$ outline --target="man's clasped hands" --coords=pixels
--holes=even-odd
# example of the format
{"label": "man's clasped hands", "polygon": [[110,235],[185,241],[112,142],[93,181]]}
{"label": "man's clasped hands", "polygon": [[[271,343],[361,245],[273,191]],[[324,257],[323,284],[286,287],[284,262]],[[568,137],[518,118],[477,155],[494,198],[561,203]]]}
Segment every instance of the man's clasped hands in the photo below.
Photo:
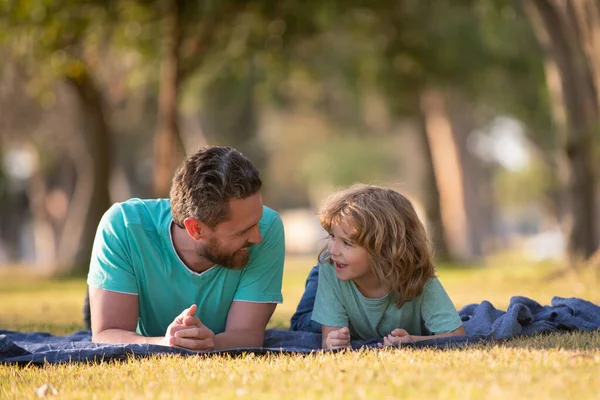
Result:
{"label": "man's clasped hands", "polygon": [[177,346],[198,351],[212,351],[215,347],[215,333],[203,324],[199,317],[195,316],[198,307],[194,304],[180,314],[168,327],[164,339],[164,345],[173,346]]}

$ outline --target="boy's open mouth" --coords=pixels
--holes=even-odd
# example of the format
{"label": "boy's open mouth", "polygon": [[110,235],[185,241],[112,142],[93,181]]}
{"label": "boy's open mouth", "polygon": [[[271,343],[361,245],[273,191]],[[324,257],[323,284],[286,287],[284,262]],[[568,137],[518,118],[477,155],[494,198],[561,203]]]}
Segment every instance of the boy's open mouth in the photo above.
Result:
{"label": "boy's open mouth", "polygon": [[334,261],[334,265],[336,269],[343,269],[347,267],[349,265],[345,264],[344,264],[337,262]]}

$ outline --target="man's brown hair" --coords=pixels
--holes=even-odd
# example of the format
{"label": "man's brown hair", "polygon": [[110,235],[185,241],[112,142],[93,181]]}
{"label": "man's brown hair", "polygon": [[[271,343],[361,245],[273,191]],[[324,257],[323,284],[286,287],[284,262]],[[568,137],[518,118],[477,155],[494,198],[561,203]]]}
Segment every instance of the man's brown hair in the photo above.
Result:
{"label": "man's brown hair", "polygon": [[197,219],[208,225],[211,229],[228,218],[229,210],[228,203],[229,199],[244,199],[258,193],[262,185],[258,171],[250,161],[238,151],[230,147],[207,146],[200,149],[185,160],[175,173],[170,192],[170,200],[173,218],[176,225],[183,228],[185,219],[189,217]]}

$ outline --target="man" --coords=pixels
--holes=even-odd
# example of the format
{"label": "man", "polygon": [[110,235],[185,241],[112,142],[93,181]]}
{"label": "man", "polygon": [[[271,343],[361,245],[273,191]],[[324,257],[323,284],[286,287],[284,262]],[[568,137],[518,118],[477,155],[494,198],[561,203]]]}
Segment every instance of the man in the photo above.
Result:
{"label": "man", "polygon": [[95,239],[88,278],[93,341],[104,343],[148,343],[177,346],[200,351],[262,346],[265,327],[277,304],[282,302],[281,288],[285,248],[282,221],[276,212],[263,206],[260,191],[262,184],[257,170],[248,159],[234,149],[227,147],[205,147],[184,161],[174,176],[169,199],[147,200],[134,199],[113,205],[102,218]]}

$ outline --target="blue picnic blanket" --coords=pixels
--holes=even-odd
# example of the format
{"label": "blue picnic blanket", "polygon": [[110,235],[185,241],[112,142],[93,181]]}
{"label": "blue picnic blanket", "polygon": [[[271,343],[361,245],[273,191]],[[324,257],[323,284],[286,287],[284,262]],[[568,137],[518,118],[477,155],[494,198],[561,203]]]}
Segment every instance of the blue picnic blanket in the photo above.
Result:
{"label": "blue picnic blanket", "polygon": [[[489,301],[465,306],[459,313],[467,334],[463,336],[426,340],[401,345],[416,348],[451,348],[500,339],[504,340],[519,336],[527,336],[541,333],[567,331],[591,331],[600,329],[600,306],[578,298],[568,298],[554,297],[549,306],[543,306],[527,297],[511,297],[507,311],[496,309]],[[92,343],[90,331],[82,331],[66,336],[55,336],[47,333],[37,332],[24,333],[12,331],[0,330],[0,362],[12,364],[31,364],[81,362],[97,362],[103,360],[118,360],[130,357],[142,357],[154,354],[170,354],[191,355],[199,353],[181,348],[146,344],[111,345]],[[256,354],[277,353],[311,353],[320,349],[322,335],[314,333],[272,329],[266,331],[263,348],[242,348],[201,354],[208,355],[216,355],[220,354],[235,355],[252,352]],[[352,341],[353,349],[376,346],[382,340],[374,337],[372,340]]]}

